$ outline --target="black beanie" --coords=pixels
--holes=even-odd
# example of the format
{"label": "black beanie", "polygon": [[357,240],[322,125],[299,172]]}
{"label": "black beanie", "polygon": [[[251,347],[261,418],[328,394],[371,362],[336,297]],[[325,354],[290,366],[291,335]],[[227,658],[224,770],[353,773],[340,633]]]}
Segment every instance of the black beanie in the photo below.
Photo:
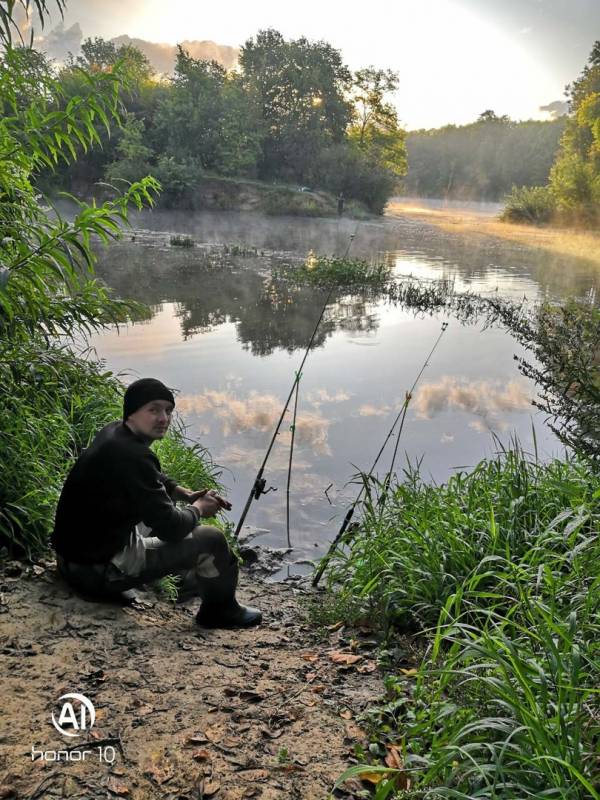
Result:
{"label": "black beanie", "polygon": [[154,400],[165,400],[175,405],[175,400],[171,391],[159,380],[152,378],[144,378],[135,381],[129,385],[124,394],[123,417],[123,421],[126,421],[128,417],[144,405]]}

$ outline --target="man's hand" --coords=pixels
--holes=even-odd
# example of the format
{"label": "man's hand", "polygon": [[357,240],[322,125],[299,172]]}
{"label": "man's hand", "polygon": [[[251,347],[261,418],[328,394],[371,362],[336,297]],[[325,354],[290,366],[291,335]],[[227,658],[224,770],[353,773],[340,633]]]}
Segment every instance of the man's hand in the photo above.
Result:
{"label": "man's hand", "polygon": [[232,506],[230,502],[221,497],[215,490],[208,490],[204,489],[197,492],[193,492],[190,497],[195,499],[190,499],[191,504],[198,508],[202,517],[210,517],[215,516],[219,509],[231,510]]}

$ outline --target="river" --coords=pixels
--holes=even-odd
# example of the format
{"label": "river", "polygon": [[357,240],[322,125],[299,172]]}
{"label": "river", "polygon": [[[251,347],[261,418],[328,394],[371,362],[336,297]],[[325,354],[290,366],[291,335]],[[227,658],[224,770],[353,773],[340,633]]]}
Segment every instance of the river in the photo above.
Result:
{"label": "river", "polygon": [[[395,274],[452,281],[456,289],[536,301],[598,292],[598,270],[583,259],[560,259],[544,252],[496,240],[451,235],[423,222],[404,218],[364,221],[264,217],[248,213],[184,213],[153,210],[132,216],[133,229],[121,241],[99,250],[98,274],[121,296],[143,301],[152,307],[152,320],[92,336],[90,343],[110,367],[127,381],[153,375],[178,390],[177,407],[189,429],[189,436],[206,447],[223,470],[221,479],[234,506],[230,519],[237,522],[324,300],[324,291],[309,288],[294,292],[276,291],[269,280],[273,265],[306,257],[309,252],[342,255],[352,234],[351,256],[392,264]],[[458,469],[468,469],[516,436],[525,450],[533,454],[535,435],[540,460],[564,454],[564,450],[531,402],[536,388],[520,374],[514,357],[525,353],[503,328],[461,323],[450,316],[418,313],[391,304],[387,299],[347,294],[334,297],[301,376],[291,490],[291,550],[285,572],[305,572],[307,562],[324,553],[357,489],[349,482],[358,470],[368,470],[445,320],[449,325],[411,400],[399,448],[398,472],[419,462],[423,480],[442,482]],[[287,548],[285,507],[291,418],[288,414],[266,470],[267,485],[278,488],[253,504],[246,521],[259,544]],[[193,236],[194,248],[183,248],[170,244],[173,233]],[[381,474],[388,466],[392,450],[381,460]]]}

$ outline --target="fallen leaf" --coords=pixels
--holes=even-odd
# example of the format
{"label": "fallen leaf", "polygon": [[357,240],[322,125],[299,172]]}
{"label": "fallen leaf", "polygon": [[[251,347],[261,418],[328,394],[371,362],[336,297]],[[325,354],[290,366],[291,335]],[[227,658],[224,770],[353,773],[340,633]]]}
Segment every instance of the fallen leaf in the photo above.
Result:
{"label": "fallen leaf", "polygon": [[357,739],[362,740],[366,738],[365,732],[360,728],[352,721],[348,721],[345,726],[346,730],[346,737],[351,740]]}
{"label": "fallen leaf", "polygon": [[351,665],[356,663],[362,659],[362,656],[354,654],[349,653],[345,653],[341,651],[333,651],[329,656],[331,661],[338,664]]}
{"label": "fallen leaf", "polygon": [[202,788],[201,797],[211,797],[218,793],[220,789],[220,782],[211,780],[203,783]]}
{"label": "fallen leaf", "polygon": [[325,685],[319,684],[320,685],[315,685],[311,687],[311,691],[315,693],[322,693],[327,688]]}
{"label": "fallen leaf", "polygon": [[340,717],[347,720],[352,719],[352,713],[349,709],[345,709],[340,712]]}
{"label": "fallen leaf", "polygon": [[375,672],[377,668],[376,662],[372,661],[367,661],[366,663],[357,667],[357,671],[362,674]]}
{"label": "fallen leaf", "polygon": [[318,676],[318,672],[310,672],[306,674],[305,678],[307,682],[311,682]]}
{"label": "fallen leaf", "polygon": [[403,674],[408,677],[412,677],[418,674],[418,670],[416,668],[406,669],[402,669],[401,667],[400,672]]}
{"label": "fallen leaf", "polygon": [[264,726],[261,730],[262,734],[267,737],[272,739],[276,739],[280,737],[283,733],[283,729],[271,729]]}
{"label": "fallen leaf", "polygon": [[191,755],[194,760],[204,761],[210,758],[210,754],[208,750],[204,749],[198,749],[193,751]]}
{"label": "fallen leaf", "polygon": [[108,776],[107,786],[108,790],[112,793],[121,796],[125,796],[131,793],[127,785],[113,776]]}
{"label": "fallen leaf", "polygon": [[307,653],[302,653],[301,656],[302,659],[309,662],[314,662],[318,660],[318,655],[313,653]]}
{"label": "fallen leaf", "polygon": [[186,740],[186,744],[194,745],[197,744],[203,744],[208,741],[207,737],[202,733],[198,733],[191,736]]}
{"label": "fallen leaf", "polygon": [[404,765],[400,754],[396,747],[392,746],[388,746],[388,752],[385,757],[385,764],[391,768],[401,770],[404,768]]}
{"label": "fallen leaf", "polygon": [[243,700],[250,702],[261,702],[264,698],[262,694],[253,690],[249,690],[236,687],[226,687],[224,690],[225,695],[231,697],[236,696]]}
{"label": "fallen leaf", "polygon": [[363,781],[376,785],[380,782],[386,777],[385,773],[381,772],[370,772],[366,771],[361,773],[357,776]]}
{"label": "fallen leaf", "polygon": [[335,631],[343,627],[344,623],[343,621],[339,621],[334,624],[327,626],[327,630],[331,631]]}
{"label": "fallen leaf", "polygon": [[146,774],[159,785],[163,784],[169,780],[174,776],[174,769],[170,764],[166,763],[163,765],[159,766],[155,764],[151,764],[145,771]]}

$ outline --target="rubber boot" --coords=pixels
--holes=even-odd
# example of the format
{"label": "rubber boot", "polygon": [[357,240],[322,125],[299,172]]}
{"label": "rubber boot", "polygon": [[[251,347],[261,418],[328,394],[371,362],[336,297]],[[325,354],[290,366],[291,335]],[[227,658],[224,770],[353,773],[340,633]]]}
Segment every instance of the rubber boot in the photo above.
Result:
{"label": "rubber boot", "polygon": [[202,578],[199,582],[200,589],[199,593],[203,600],[202,604],[196,615],[196,623],[202,627],[211,628],[238,628],[255,626],[261,623],[262,615],[259,609],[241,606],[235,598],[235,592],[237,587],[239,571],[237,559],[233,558],[231,564],[222,574],[215,578]]}

